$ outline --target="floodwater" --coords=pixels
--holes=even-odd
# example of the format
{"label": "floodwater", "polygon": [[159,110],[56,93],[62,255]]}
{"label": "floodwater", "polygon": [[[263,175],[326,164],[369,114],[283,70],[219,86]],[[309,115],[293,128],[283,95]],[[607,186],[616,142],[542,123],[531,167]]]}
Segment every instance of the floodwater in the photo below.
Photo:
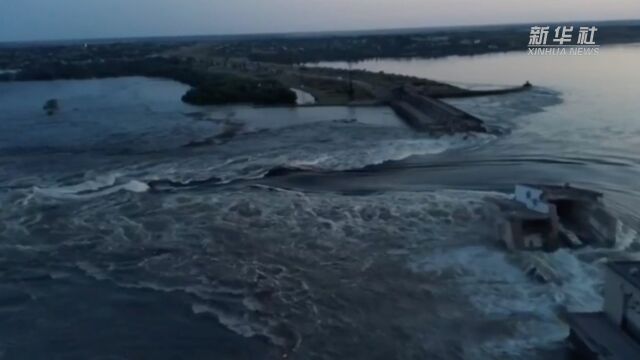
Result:
{"label": "floodwater", "polygon": [[[636,185],[640,160],[640,104],[636,100],[640,79],[640,73],[632,69],[640,57],[640,46],[604,47],[599,56],[529,56],[526,52],[483,55],[472,57],[453,57],[441,59],[372,60],[354,64],[354,68],[416,76],[448,81],[460,86],[479,88],[520,85],[529,80],[537,87],[531,95],[527,93],[504,96],[448,101],[483,118],[490,124],[507,127],[511,133],[479,151],[468,152],[455,159],[445,159],[450,167],[452,160],[465,163],[457,169],[461,175],[457,181],[446,174],[441,180],[438,169],[429,169],[429,177],[448,186],[454,185],[471,186],[475,183],[495,187],[511,186],[515,182],[568,182],[606,192],[622,207],[631,212],[637,207],[640,194]],[[542,97],[558,95],[560,101],[550,100],[553,106],[535,109],[546,100],[534,101]],[[421,159],[412,159],[402,165],[421,167]],[[345,63],[326,63],[322,66],[347,67]],[[425,177],[417,176],[418,183],[424,183]],[[522,111],[532,113],[518,116]]]}
{"label": "floodwater", "polygon": [[[640,60],[639,47],[603,48],[599,57],[530,57],[516,53],[435,60],[378,60],[357,64],[363,68],[406,73],[476,86],[516,84],[529,80],[537,86],[529,93],[450,101],[486,120],[497,132],[433,138],[411,132],[389,109],[329,107],[308,108],[190,107],[178,101],[186,87],[172,82],[137,78],[37,83],[0,84],[0,301],[0,355],[7,359],[282,359],[563,359],[567,329],[558,315],[567,310],[592,311],[601,308],[602,260],[614,256],[633,256],[639,247],[636,239],[638,154],[639,105],[633,97],[640,83],[634,67]],[[604,192],[623,229],[616,249],[563,250],[545,257],[564,275],[560,284],[542,284],[524,274],[527,257],[506,252],[496,240],[494,224],[497,214],[490,200],[503,197],[514,184],[522,182],[571,182]],[[50,97],[60,100],[60,111],[51,117],[41,107]]]}

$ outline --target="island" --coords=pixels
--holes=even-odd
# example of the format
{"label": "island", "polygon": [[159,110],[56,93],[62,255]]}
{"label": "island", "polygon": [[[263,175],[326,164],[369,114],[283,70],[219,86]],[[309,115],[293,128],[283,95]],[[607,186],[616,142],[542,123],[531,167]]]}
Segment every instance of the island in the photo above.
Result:
{"label": "island", "polygon": [[[0,69],[17,69],[9,72],[0,72],[0,81],[23,81],[67,79],[83,79],[139,76],[174,80],[191,86],[181,99],[186,103],[199,106],[231,104],[252,104],[264,106],[296,106],[296,90],[303,90],[314,98],[313,106],[339,105],[358,106],[390,106],[414,129],[435,134],[457,132],[486,131],[482,121],[443,102],[443,98],[497,95],[532,89],[530,82],[518,87],[495,90],[475,91],[428,79],[364,71],[325,68],[306,64],[327,60],[355,61],[368,58],[428,57],[477,54],[526,49],[528,26],[512,25],[446,29],[410,29],[406,30],[308,34],[255,35],[216,37],[156,38],[123,41],[66,42],[35,44],[0,44]],[[616,22],[601,24],[599,41],[604,44],[632,42],[640,40],[640,22]],[[56,111],[52,107],[45,110],[50,114]]]}

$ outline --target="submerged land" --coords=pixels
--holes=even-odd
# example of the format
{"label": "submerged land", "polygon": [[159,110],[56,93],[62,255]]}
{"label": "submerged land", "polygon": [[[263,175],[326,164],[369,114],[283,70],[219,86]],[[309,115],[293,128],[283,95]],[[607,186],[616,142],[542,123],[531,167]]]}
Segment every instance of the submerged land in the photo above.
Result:
{"label": "submerged land", "polygon": [[[518,95],[443,103],[441,97],[484,95],[441,82],[378,73],[329,69],[208,52],[216,42],[152,41],[119,42],[15,46],[2,52],[4,80],[44,80],[27,84],[1,84],[2,140],[0,232],[3,236],[3,313],[10,315],[1,331],[5,339],[1,352],[8,358],[95,357],[322,359],[510,358],[564,359],[566,327],[561,320],[565,311],[600,310],[603,259],[631,255],[640,249],[635,233],[620,239],[615,248],[564,249],[552,254],[508,252],[498,243],[495,222],[501,217],[495,206],[515,184],[571,183],[602,192],[613,206],[637,225],[638,192],[633,181],[639,175],[637,106],[629,87],[640,84],[631,64],[640,57],[639,48],[600,57],[585,75],[580,67],[550,66],[547,75],[535,81],[563,92],[569,86],[562,106],[549,106],[561,100],[558,94],[521,87],[504,91],[528,91]],[[313,93],[319,105],[391,105],[414,129],[436,133],[489,130],[460,108],[504,125],[509,136],[422,136],[398,125],[392,112],[376,108],[267,109],[238,106],[196,110],[172,100],[206,104],[246,102],[292,107],[291,87]],[[488,84],[498,75],[507,83],[523,70],[521,61],[497,62],[480,68]],[[46,80],[102,78],[136,75],[173,79],[191,85],[137,78],[57,83]],[[550,285],[533,279],[543,274],[530,265],[546,264],[560,276]],[[449,68],[472,67],[477,58],[448,64]],[[365,122],[374,114],[390,114],[385,122]],[[623,57],[632,60],[614,70],[611,63]],[[282,124],[272,120],[285,114],[295,114]],[[315,121],[299,121],[313,113],[321,113]],[[248,46],[236,38],[229,46]],[[500,63],[500,71],[486,71]]]}
{"label": "submerged land", "polygon": [[[315,105],[389,105],[416,130],[435,133],[467,131],[486,131],[481,121],[438,100],[444,98],[497,94],[527,90],[530,84],[515,88],[489,91],[473,91],[437,81],[383,73],[310,67],[304,64],[330,60],[351,62],[369,58],[440,57],[454,55],[469,55],[527,49],[529,25],[500,26],[335,33],[144,39],[61,42],[30,44],[3,44],[0,48],[0,81],[36,81],[141,76],[174,80],[192,86],[181,98],[185,102],[194,105],[215,105],[241,103],[295,106],[297,97],[294,89],[301,89],[313,96]],[[609,22],[599,24],[599,44],[640,42],[640,22]]]}

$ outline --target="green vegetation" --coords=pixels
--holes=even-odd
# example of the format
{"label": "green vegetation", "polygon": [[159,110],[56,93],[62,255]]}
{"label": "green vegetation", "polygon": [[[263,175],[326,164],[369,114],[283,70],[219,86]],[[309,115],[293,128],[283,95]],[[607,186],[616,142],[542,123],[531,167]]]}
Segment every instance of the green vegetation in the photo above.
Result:
{"label": "green vegetation", "polygon": [[[142,76],[176,80],[192,87],[183,97],[183,101],[197,105],[239,103],[251,103],[267,105],[295,104],[295,95],[289,88],[304,88],[315,96],[318,104],[342,104],[386,99],[387,91],[410,82],[424,89],[424,95],[435,97],[479,95],[445,84],[388,74],[357,71],[346,71],[289,66],[293,64],[331,60],[351,62],[371,58],[439,57],[453,55],[468,55],[517,50],[525,52],[529,40],[530,24],[516,25],[472,27],[442,29],[421,29],[314,34],[261,35],[143,39],[118,42],[102,42],[87,44],[77,42],[41,44],[36,46],[13,44],[0,44],[0,69],[20,69],[18,73],[0,73],[0,81],[13,81],[102,78],[130,76]],[[640,21],[581,24],[598,26],[597,44],[604,44],[640,42]]]}
{"label": "green vegetation", "polygon": [[104,78],[134,76],[171,79],[184,83],[193,87],[181,98],[185,102],[196,105],[206,105],[236,103],[252,103],[266,105],[282,104],[286,105],[295,104],[296,94],[275,80],[261,80],[229,74],[213,73],[199,69],[188,60],[182,60],[157,57],[150,57],[145,59],[127,60],[95,60],[83,62],[69,63],[60,61],[48,62],[39,62],[23,67],[20,73],[4,78],[0,75],[0,81],[5,80],[27,81],[31,80],[78,79]]}
{"label": "green vegetation", "polygon": [[203,84],[190,90],[183,96],[182,100],[187,103],[197,105],[235,103],[250,102],[250,103],[267,105],[276,104],[295,104],[296,100],[296,96],[294,92],[282,86],[279,82],[272,80],[261,81],[249,79],[244,79],[238,76],[222,75],[221,76],[213,77]]}
{"label": "green vegetation", "polygon": [[[211,50],[216,56],[229,57],[246,57],[253,61],[287,64],[320,62],[321,61],[356,61],[373,58],[404,58],[419,57],[432,58],[456,55],[472,55],[510,51],[527,51],[531,24],[515,25],[467,27],[444,29],[421,29],[390,31],[375,31],[355,33],[342,33],[263,38],[249,39],[212,45]],[[591,23],[575,24],[565,23],[556,25],[572,25],[576,28],[586,25],[597,25],[599,29],[595,39],[599,45],[611,44],[632,43],[640,41],[640,22]],[[546,24],[553,28],[554,24]]]}
{"label": "green vegetation", "polygon": [[59,109],[59,104],[58,100],[54,99],[51,99],[47,101],[43,107],[43,110],[50,116],[54,115]]}

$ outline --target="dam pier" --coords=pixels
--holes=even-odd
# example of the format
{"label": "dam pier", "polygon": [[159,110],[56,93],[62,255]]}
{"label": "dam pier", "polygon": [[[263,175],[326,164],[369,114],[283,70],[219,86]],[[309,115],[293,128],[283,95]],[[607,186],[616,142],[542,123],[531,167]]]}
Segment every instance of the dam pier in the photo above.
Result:
{"label": "dam pier", "polygon": [[533,86],[528,82],[521,86],[507,88],[483,90],[471,90],[431,80],[406,76],[355,70],[345,70],[325,68],[310,68],[302,67],[295,70],[282,71],[279,80],[291,87],[300,88],[309,93],[317,100],[314,104],[309,104],[304,106],[389,106],[411,128],[417,132],[438,135],[473,132],[484,133],[489,131],[481,119],[441,100],[448,98],[462,98],[484,96],[495,96],[527,91]]}
{"label": "dam pier", "polygon": [[478,132],[482,133],[487,131],[482,120],[474,116],[444,102],[438,99],[421,94],[419,89],[410,85],[406,85],[392,90],[392,98],[388,104],[410,127],[419,132],[426,132],[434,134],[450,134],[462,132]]}

